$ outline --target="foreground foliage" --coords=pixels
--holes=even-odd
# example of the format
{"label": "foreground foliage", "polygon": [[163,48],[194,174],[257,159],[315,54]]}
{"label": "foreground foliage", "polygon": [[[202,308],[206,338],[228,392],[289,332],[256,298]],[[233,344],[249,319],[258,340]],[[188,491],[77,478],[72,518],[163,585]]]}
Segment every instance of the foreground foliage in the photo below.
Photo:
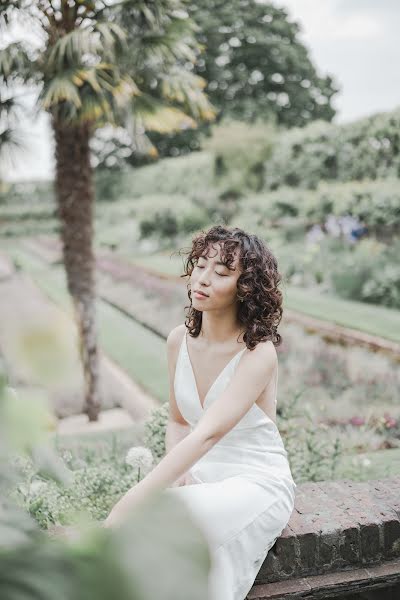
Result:
{"label": "foreground foliage", "polygon": [[[29,462],[37,478],[42,478],[42,485],[59,485],[67,488],[70,481],[64,466],[46,443],[45,421],[37,418],[37,407],[19,403],[16,395],[3,378],[0,382],[0,566],[0,596],[2,600],[16,600],[38,598],[42,600],[106,600],[115,595],[120,600],[149,600],[155,597],[171,600],[186,600],[188,596],[196,600],[203,600],[207,594],[210,557],[204,536],[193,522],[184,505],[166,494],[154,494],[146,504],[138,507],[124,525],[114,530],[102,528],[92,520],[88,521],[86,515],[75,512],[73,520],[77,526],[73,534],[52,537],[40,529],[37,523],[26,512],[15,505],[9,490],[18,483],[18,472],[10,468],[12,457],[14,465],[16,455]],[[188,575],[186,580],[170,575],[183,571]],[[153,565],[157,563],[157,579],[153,575]]]}

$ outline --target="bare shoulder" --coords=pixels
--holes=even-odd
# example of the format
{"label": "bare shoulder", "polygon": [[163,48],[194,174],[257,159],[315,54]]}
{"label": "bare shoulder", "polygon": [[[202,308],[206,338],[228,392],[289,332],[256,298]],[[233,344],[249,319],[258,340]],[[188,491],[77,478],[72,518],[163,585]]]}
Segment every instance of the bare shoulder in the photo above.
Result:
{"label": "bare shoulder", "polygon": [[274,371],[278,363],[278,359],[276,349],[272,341],[271,340],[267,340],[258,343],[256,347],[252,350],[247,349],[244,353],[243,362],[245,362],[249,365],[251,364],[253,369],[270,373]]}
{"label": "bare shoulder", "polygon": [[171,330],[167,337],[167,347],[169,353],[170,351],[173,355],[177,351],[185,333],[186,329],[185,324],[180,324]]}

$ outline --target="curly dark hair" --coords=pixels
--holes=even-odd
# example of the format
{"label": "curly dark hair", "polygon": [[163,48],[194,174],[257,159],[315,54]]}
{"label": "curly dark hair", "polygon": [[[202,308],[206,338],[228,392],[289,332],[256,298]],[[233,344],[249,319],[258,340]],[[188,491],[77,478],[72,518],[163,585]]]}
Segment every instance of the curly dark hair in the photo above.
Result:
{"label": "curly dark hair", "polygon": [[[221,225],[215,225],[206,231],[201,230],[192,240],[192,246],[184,262],[184,272],[180,277],[190,277],[193,270],[200,256],[207,256],[212,245],[216,243],[221,243],[221,259],[229,267],[234,263],[234,252],[239,248],[238,263],[242,271],[237,281],[238,299],[238,321],[245,326],[244,341],[250,350],[254,349],[259,342],[270,340],[277,346],[281,345],[282,339],[277,329],[282,317],[282,294],[278,287],[281,279],[276,258],[268,247],[257,235],[249,234],[240,228]],[[202,311],[195,310],[192,306],[190,282],[187,286],[190,305],[185,307],[186,315],[185,324],[191,337],[196,337],[200,334],[202,322]]]}

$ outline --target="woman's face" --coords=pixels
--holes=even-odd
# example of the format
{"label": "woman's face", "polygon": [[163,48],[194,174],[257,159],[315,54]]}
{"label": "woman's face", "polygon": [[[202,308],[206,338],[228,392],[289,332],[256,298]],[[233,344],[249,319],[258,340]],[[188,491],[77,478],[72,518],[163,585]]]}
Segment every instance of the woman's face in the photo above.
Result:
{"label": "woman's face", "polygon": [[[221,245],[218,243],[211,246],[208,256],[200,256],[193,270],[190,278],[192,306],[196,309],[201,311],[206,310],[223,309],[233,304],[237,303],[237,281],[241,273],[238,263],[238,251],[236,251],[234,261],[230,268],[221,263]],[[205,295],[197,293],[202,291]]]}

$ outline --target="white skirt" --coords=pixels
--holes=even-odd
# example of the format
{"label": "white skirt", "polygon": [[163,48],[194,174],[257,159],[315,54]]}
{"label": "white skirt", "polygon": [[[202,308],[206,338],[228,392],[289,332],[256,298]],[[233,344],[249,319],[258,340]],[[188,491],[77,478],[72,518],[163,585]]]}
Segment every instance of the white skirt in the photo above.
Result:
{"label": "white skirt", "polygon": [[244,600],[254,584],[255,579],[269,551],[288,523],[294,507],[294,488],[287,488],[273,478],[269,481],[264,479],[261,486],[244,475],[237,475],[217,481],[211,482],[201,482],[184,486],[167,488],[166,492],[178,496],[186,505],[195,522],[203,532],[209,546],[211,559],[211,567],[209,575],[209,600]]}

